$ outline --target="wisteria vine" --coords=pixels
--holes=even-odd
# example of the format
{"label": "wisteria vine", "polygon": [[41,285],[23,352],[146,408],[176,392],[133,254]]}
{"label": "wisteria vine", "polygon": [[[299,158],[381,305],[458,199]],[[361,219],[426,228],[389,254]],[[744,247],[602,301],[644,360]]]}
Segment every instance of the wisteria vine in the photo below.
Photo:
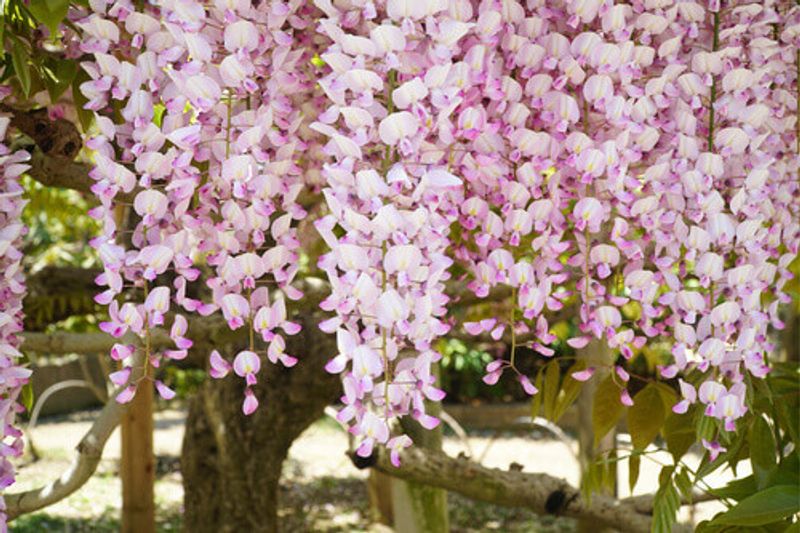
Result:
{"label": "wisteria vine", "polygon": [[[20,219],[26,202],[23,197],[23,188],[19,181],[20,176],[28,169],[29,154],[23,150],[15,150],[10,147],[6,137],[11,117],[0,115],[0,268],[4,272],[0,284],[0,297],[3,303],[0,309],[0,421],[0,489],[4,489],[15,482],[15,468],[9,459],[21,456],[23,444],[22,433],[15,425],[16,415],[24,410],[19,400],[22,389],[28,382],[32,371],[24,365],[23,356],[19,349],[23,327],[22,301],[25,294],[25,287],[21,261],[23,256],[21,246],[26,230]],[[0,495],[0,529],[6,530],[5,504]],[[10,87],[5,86],[0,89],[0,98],[5,99],[11,92]]]}
{"label": "wisteria vine", "polygon": [[[318,259],[331,290],[320,306],[333,315],[320,326],[339,341],[326,370],[342,374],[344,393],[339,418],[358,438],[358,454],[368,456],[377,443],[397,452],[412,443],[390,423],[408,415],[429,429],[439,422],[426,412],[425,402],[442,400],[430,366],[440,358],[434,342],[455,327],[500,339],[508,331],[512,340],[509,356],[489,364],[484,381],[495,384],[504,372],[514,372],[527,394],[538,392],[515,362],[517,338],[524,334],[542,357],[554,355],[549,313],[576,305],[580,333],[567,341],[575,349],[601,338],[622,357],[612,368],[623,404],[632,404],[624,362],[650,341],[671,341],[673,361],[659,370],[664,378],[680,378],[679,413],[697,402],[729,432],[746,410],[747,379],[768,373],[769,325],[780,328],[779,305],[789,300],[782,289],[800,245],[797,133],[797,9],[777,1],[609,1],[416,0],[283,2],[159,0],[140,8],[129,0],[93,0],[91,13],[77,21],[84,34],[79,48],[94,59],[83,64],[92,79],[82,86],[99,131],[93,136],[95,192],[102,205],[91,213],[103,223],[103,234],[93,241],[104,263],[102,301],[112,317],[102,328],[118,338],[131,330],[147,348],[151,328],[162,325],[174,302],[188,313],[222,313],[231,328],[249,330],[249,348],[237,354],[210,354],[211,376],[221,379],[231,371],[245,380],[244,413],[256,410],[255,387],[263,359],[291,367],[297,360],[285,352],[285,337],[300,329],[287,319],[286,301],[303,297],[295,285],[300,247],[296,227],[308,215],[299,200],[302,190],[323,195],[326,209],[313,223],[330,250]],[[458,325],[446,315],[452,287],[461,283],[480,299],[506,287],[511,294],[503,313]],[[187,319],[176,313],[170,329],[176,348],[149,356],[149,368],[187,355]],[[137,387],[127,366],[111,377],[126,388],[117,400],[129,401]],[[140,301],[118,299],[127,284],[139,288]],[[134,347],[120,342],[111,354],[122,361]],[[718,441],[706,440],[712,458],[723,449]],[[174,393],[156,379],[158,393],[169,399]],[[682,378],[695,369],[703,378],[692,383]],[[573,376],[590,380],[594,365]]]}

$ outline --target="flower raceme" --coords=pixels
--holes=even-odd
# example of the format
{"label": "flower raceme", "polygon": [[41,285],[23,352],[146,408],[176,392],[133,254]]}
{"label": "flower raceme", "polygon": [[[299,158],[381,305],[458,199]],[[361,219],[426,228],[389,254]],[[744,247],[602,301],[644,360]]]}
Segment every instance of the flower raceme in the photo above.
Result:
{"label": "flower raceme", "polygon": [[[313,211],[313,224],[328,249],[317,261],[331,288],[320,307],[332,315],[319,325],[338,340],[326,370],[342,375],[343,393],[339,418],[357,438],[359,455],[368,455],[377,444],[389,448],[393,462],[411,439],[394,435],[393,419],[408,415],[427,427],[436,426],[425,403],[443,398],[430,369],[440,358],[435,345],[455,327],[497,341],[512,338],[510,356],[489,363],[484,381],[491,384],[510,371],[528,395],[538,391],[514,360],[517,335],[544,358],[555,355],[550,313],[574,309],[579,332],[565,343],[580,350],[596,337],[618,354],[612,365],[622,404],[630,405],[628,361],[648,342],[670,342],[671,359],[660,366],[660,378],[680,377],[678,413],[697,403],[728,432],[747,409],[746,378],[768,373],[769,327],[781,327],[779,305],[789,300],[783,289],[800,243],[796,148],[793,129],[797,8],[777,1],[708,3],[699,1],[638,3],[480,1],[262,2],[162,0],[139,11],[130,1],[92,2],[93,10],[79,21],[90,80],[82,85],[88,109],[97,111],[97,134],[87,143],[95,152],[94,191],[102,205],[91,213],[103,223],[103,234],[92,242],[103,259],[101,303],[108,304],[111,320],[102,327],[117,337],[129,330],[140,336],[170,320],[172,309],[205,315],[220,311],[231,329],[248,330],[259,338],[232,358],[214,351],[209,361],[212,378],[233,373],[245,381],[244,412],[255,410],[262,359],[292,367],[284,336],[300,331],[287,317],[286,301],[303,297],[292,283],[299,271],[298,223],[308,214],[299,201],[301,189],[320,194],[325,207]],[[478,299],[510,293],[506,306],[458,325],[446,315],[455,271]],[[177,349],[151,358],[153,366],[189,348],[185,319],[177,314],[170,330]],[[114,214],[120,193],[133,196],[136,225],[123,229]],[[142,303],[116,301],[126,282],[149,291]],[[102,111],[120,105],[125,121],[114,122]],[[576,372],[575,380],[592,380],[595,367]],[[133,234],[125,248],[116,241],[123,230]],[[705,440],[711,455],[720,452],[719,441]]]}
{"label": "flower raceme", "polygon": [[[0,488],[5,488],[15,482],[15,468],[9,459],[21,456],[23,449],[22,431],[15,426],[16,414],[25,411],[19,400],[23,387],[28,383],[32,371],[23,364],[23,356],[19,349],[21,339],[19,335],[23,328],[23,298],[25,294],[25,285],[21,267],[22,253],[22,238],[27,231],[21,220],[22,212],[26,202],[19,179],[28,167],[29,154],[21,150],[14,151],[6,143],[6,135],[10,122],[10,116],[0,116],[0,264],[3,274],[0,278],[0,294],[2,301],[0,308],[0,398],[0,442]],[[0,525],[5,526],[5,503],[0,499]],[[5,86],[0,89],[1,98],[5,98],[11,90]]]}
{"label": "flower raceme", "polygon": [[[103,223],[103,233],[92,242],[103,260],[104,270],[97,283],[108,287],[96,299],[109,306],[110,320],[100,327],[118,338],[130,331],[146,340],[151,328],[171,323],[170,335],[176,348],[149,355],[144,379],[153,381],[159,394],[167,399],[175,394],[155,376],[162,361],[184,358],[191,345],[186,318],[176,310],[205,315],[220,311],[231,329],[248,329],[259,334],[269,346],[250,346],[229,361],[216,351],[210,358],[211,376],[221,378],[231,370],[246,382],[243,410],[250,415],[258,403],[251,387],[256,385],[262,357],[291,367],[297,360],[285,352],[285,335],[297,334],[300,326],[287,320],[284,297],[296,299],[303,295],[291,285],[297,270],[296,222],[306,215],[296,200],[302,186],[297,154],[308,145],[301,106],[313,100],[312,74],[302,76],[297,66],[314,54],[311,37],[305,30],[313,8],[305,3],[257,8],[246,2],[213,2],[207,6],[188,0],[165,0],[138,10],[131,1],[96,2],[75,21],[85,32],[79,48],[94,58],[84,66],[92,79],[81,86],[89,101],[85,108],[96,112],[96,132],[86,143],[94,151],[93,190],[102,204],[90,213]],[[122,228],[116,216],[120,192],[133,196],[134,225]],[[129,383],[130,365],[113,375],[114,382],[125,387],[117,400],[130,401],[139,383]],[[116,301],[126,282],[144,290],[144,302]],[[111,354],[126,365],[131,351],[124,347]],[[104,111],[119,104],[123,120],[115,121]],[[197,299],[199,280],[211,291]],[[212,275],[199,279],[203,268],[209,268]]]}

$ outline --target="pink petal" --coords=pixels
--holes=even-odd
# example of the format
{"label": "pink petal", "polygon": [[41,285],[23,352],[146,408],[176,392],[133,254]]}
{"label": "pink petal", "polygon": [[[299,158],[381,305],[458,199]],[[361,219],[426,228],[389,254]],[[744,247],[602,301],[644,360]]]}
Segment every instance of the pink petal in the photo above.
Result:
{"label": "pink petal", "polygon": [[622,404],[627,406],[629,407],[633,405],[634,403],[627,389],[622,389],[622,390],[620,394],[620,400]]}
{"label": "pink petal", "polygon": [[463,325],[466,332],[472,335],[477,335],[479,334],[484,330],[480,322],[466,322]]}
{"label": "pink petal", "polygon": [[500,340],[503,334],[505,328],[505,324],[500,324],[502,325],[499,325],[491,331],[491,337],[495,340]]}
{"label": "pink petal", "polygon": [[532,396],[536,394],[538,390],[531,382],[527,376],[519,376],[519,380],[524,390],[527,394]]}
{"label": "pink petal", "polygon": [[121,386],[127,383],[132,371],[132,367],[126,367],[121,370],[111,373],[109,377],[112,383],[118,386]]}
{"label": "pink petal", "polygon": [[250,388],[247,388],[245,392],[245,397],[242,408],[244,414],[249,416],[251,414],[258,408],[259,402]]}
{"label": "pink petal", "polygon": [[426,429],[433,429],[439,425],[440,421],[438,418],[425,414],[423,414],[417,418],[418,422]]}
{"label": "pink petal", "polygon": [[135,395],[136,389],[135,385],[130,385],[121,391],[116,397],[116,401],[121,404],[125,404],[131,401]]}
{"label": "pink petal", "polygon": [[499,380],[500,376],[502,372],[500,371],[494,371],[496,372],[491,372],[487,374],[482,378],[483,382],[489,385],[495,385]]}
{"label": "pink petal", "polygon": [[287,321],[282,324],[282,329],[289,335],[294,335],[301,331],[302,328],[299,324]]}
{"label": "pink petal", "polygon": [[218,379],[225,377],[231,371],[231,365],[226,360],[222,358],[218,351],[214,350],[211,354],[209,359],[210,365],[210,374],[213,378]]}
{"label": "pink petal", "polygon": [[577,381],[584,382],[591,378],[595,370],[592,366],[584,370],[571,373],[571,377]]}
{"label": "pink petal", "polygon": [[174,360],[181,360],[186,358],[188,354],[187,350],[165,350],[164,355],[168,358]]}
{"label": "pink petal", "polygon": [[176,394],[175,391],[166,386],[164,383],[159,380],[155,380],[155,386],[159,394],[162,398],[166,400],[170,400],[175,397]]}
{"label": "pink petal", "polygon": [[575,349],[579,349],[583,348],[588,344],[590,340],[590,336],[583,336],[571,338],[566,341],[568,345]]}

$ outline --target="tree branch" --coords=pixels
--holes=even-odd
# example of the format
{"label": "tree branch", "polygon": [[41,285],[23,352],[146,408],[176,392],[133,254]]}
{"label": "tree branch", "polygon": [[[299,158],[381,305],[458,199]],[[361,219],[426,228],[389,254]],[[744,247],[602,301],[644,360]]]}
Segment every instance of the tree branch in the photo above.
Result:
{"label": "tree branch", "polygon": [[[90,165],[62,157],[56,157],[48,155],[39,149],[34,149],[31,154],[30,167],[27,173],[32,178],[44,185],[50,187],[58,187],[70,189],[92,196],[91,187],[97,182],[89,176]],[[131,196],[120,191],[115,198],[125,201],[130,201]]]}
{"label": "tree branch", "polygon": [[[64,119],[51,119],[46,108],[34,109],[19,109],[1,105],[0,110],[11,114],[11,123],[18,130],[34,141],[35,147],[26,147],[31,153],[30,168],[27,175],[46,186],[65,188],[92,195],[91,188],[95,182],[89,175],[91,165],[74,160],[82,146],[82,136],[74,123]],[[114,199],[120,201],[131,202],[137,191],[126,193],[120,191]]]}
{"label": "tree branch", "polygon": [[[53,504],[67,497],[85,484],[95,472],[101,459],[105,444],[121,420],[127,406],[116,402],[114,398],[123,389],[119,389],[112,396],[92,425],[76,447],[77,454],[70,466],[60,477],[41,487],[23,492],[4,495],[8,520],[13,519],[23,514],[30,513]],[[140,349],[133,354],[131,381],[135,381],[142,377],[144,365],[144,355]]]}
{"label": "tree branch", "polygon": [[[639,512],[633,504],[596,493],[588,505],[581,499],[579,491],[562,479],[543,474],[526,473],[488,468],[467,459],[455,459],[441,452],[425,450],[412,446],[401,453],[401,466],[396,468],[391,464],[386,450],[376,450],[377,455],[372,466],[380,471],[398,478],[438,487],[460,494],[472,499],[506,506],[527,508],[539,514],[553,514],[585,519],[626,532],[646,532],[650,530],[651,516]],[[355,457],[358,462],[364,459]]]}

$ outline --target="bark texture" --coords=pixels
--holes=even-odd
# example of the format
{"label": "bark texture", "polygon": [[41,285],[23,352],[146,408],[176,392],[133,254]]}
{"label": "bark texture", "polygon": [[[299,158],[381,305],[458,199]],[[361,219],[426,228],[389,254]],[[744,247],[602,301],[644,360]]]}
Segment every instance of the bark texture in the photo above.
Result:
{"label": "bark texture", "polygon": [[[324,364],[336,350],[335,339],[319,331],[316,318],[311,316],[304,319],[302,333],[288,339],[286,351],[300,359],[298,365],[290,369],[268,364],[263,367],[255,390],[261,407],[249,417],[242,414],[243,380],[233,375],[221,380],[209,380],[191,402],[186,427],[181,463],[185,495],[184,530],[191,533],[244,531],[270,533],[279,531],[278,508],[278,493],[282,464],[292,443],[309,425],[322,416],[325,406],[335,400],[340,387],[339,378],[324,372]],[[235,346],[218,347],[222,353],[235,353]]]}
{"label": "bark texture", "polygon": [[443,453],[412,446],[401,453],[401,467],[392,466],[387,451],[380,449],[371,457],[374,468],[400,479],[408,480],[458,493],[472,499],[505,506],[526,508],[538,514],[554,514],[583,519],[593,519],[599,531],[603,527],[609,527],[628,533],[643,533],[650,530],[651,516],[638,510],[637,501],[621,500],[601,494],[595,495],[589,504],[581,499],[579,490],[571,486],[564,480],[545,474],[508,471],[485,467],[466,458],[453,458]]}

